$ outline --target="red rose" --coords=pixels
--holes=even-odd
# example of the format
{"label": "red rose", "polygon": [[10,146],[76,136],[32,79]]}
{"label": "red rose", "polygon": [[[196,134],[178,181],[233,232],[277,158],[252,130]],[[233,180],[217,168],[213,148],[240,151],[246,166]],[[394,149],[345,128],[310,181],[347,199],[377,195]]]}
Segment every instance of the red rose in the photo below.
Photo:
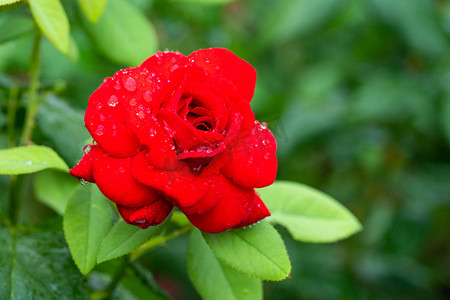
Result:
{"label": "red rose", "polygon": [[206,232],[214,233],[249,225],[269,215],[269,211],[253,189],[270,185],[275,179],[277,169],[276,142],[271,132],[256,120],[249,104],[253,96],[256,78],[256,73],[253,67],[228,50],[216,48],[196,51],[187,57],[177,52],[159,52],[144,61],[140,66],[119,71],[112,78],[108,78],[90,97],[85,116],[86,126],[95,142],[81,160],[70,172],[74,176],[97,184],[104,195],[117,204],[117,208],[126,222],[145,228],[163,222],[175,205],[185,214],[194,226]]}

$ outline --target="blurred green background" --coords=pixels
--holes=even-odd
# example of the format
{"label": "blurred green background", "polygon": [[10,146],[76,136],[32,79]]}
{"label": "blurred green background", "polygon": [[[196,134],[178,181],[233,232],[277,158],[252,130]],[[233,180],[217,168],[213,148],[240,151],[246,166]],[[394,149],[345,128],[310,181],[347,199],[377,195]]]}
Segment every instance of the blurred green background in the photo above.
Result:
{"label": "blurred green background", "polygon": [[[178,50],[186,55],[200,48],[223,47],[231,50],[254,66],[258,74],[257,87],[252,106],[257,118],[268,123],[278,139],[279,179],[296,181],[310,185],[333,196],[351,210],[363,224],[364,230],[351,238],[335,244],[298,244],[282,231],[293,265],[292,278],[282,282],[264,283],[265,299],[450,299],[450,0],[249,0],[245,1],[181,0],[110,0],[98,22],[92,23],[83,15],[77,1],[62,1],[69,19],[72,42],[68,55],[62,54],[45,38],[42,48],[42,89],[50,93],[37,115],[38,121],[34,141],[54,148],[72,166],[81,156],[82,145],[89,138],[82,121],[88,98],[107,76],[112,76],[118,69],[137,64],[157,50]],[[6,121],[6,100],[12,92],[23,93],[28,83],[27,75],[33,37],[32,21],[26,5],[0,7],[0,148],[7,148]],[[174,292],[175,299],[195,299],[199,297],[188,280],[184,259],[184,240],[173,241],[146,257],[145,261],[160,282]],[[18,128],[21,121],[19,108]]]}

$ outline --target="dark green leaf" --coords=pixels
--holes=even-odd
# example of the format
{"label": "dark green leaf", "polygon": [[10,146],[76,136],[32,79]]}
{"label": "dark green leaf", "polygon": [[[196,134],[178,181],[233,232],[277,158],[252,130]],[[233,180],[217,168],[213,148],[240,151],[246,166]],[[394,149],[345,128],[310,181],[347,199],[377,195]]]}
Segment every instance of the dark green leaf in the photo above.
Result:
{"label": "dark green leaf", "polygon": [[121,64],[126,64],[132,66],[138,65],[144,60],[155,52],[157,48],[157,37],[152,25],[144,14],[133,6],[130,2],[122,0],[116,0],[109,3],[97,23],[86,23],[87,30],[91,33],[103,54],[115,62]]}
{"label": "dark green leaf", "polygon": [[37,114],[37,121],[45,135],[51,139],[59,153],[72,165],[76,163],[82,156],[82,150],[85,144],[86,140],[90,137],[88,132],[84,127],[83,112],[75,109],[70,106],[64,101],[53,95],[49,95],[41,106]]}
{"label": "dark green leaf", "polygon": [[30,18],[17,16],[12,17],[0,19],[0,27],[2,31],[0,38],[0,44],[20,37],[24,35],[32,32],[33,28],[33,22]]}
{"label": "dark green leaf", "polygon": [[43,146],[26,146],[24,147],[19,147],[1,150],[0,151],[0,174],[6,175],[31,173],[47,169],[56,169],[64,172],[68,172],[68,167],[64,161],[50,148]]}
{"label": "dark green leaf", "polygon": [[361,230],[361,226],[357,219],[344,207],[339,203],[327,195],[312,188],[298,183],[290,182],[277,182],[268,187],[258,190],[263,200],[269,209],[272,215],[270,220],[281,225],[285,226],[296,240],[308,242],[330,242],[345,238]]}
{"label": "dark green leaf", "polygon": [[260,223],[244,228],[230,230],[216,234],[212,234],[202,233],[206,241],[215,254],[233,268],[241,272],[253,277],[265,280],[282,280],[287,278],[291,271],[291,266],[284,243],[277,231],[265,220]]}
{"label": "dark green leaf", "polygon": [[70,249],[75,262],[83,274],[87,274],[95,265],[97,256],[101,242],[108,232],[112,224],[111,207],[106,199],[94,184],[89,184],[86,186],[79,186],[69,199],[64,215],[64,232]]}
{"label": "dark green leaf", "polygon": [[13,232],[5,228],[0,228],[0,300],[13,299],[34,299],[38,300],[59,299],[87,299],[87,295],[83,287],[84,279],[74,265],[62,234],[53,232],[26,233],[18,232]]}
{"label": "dark green leaf", "polygon": [[422,53],[431,57],[445,53],[446,43],[445,37],[442,30],[439,26],[438,19],[433,1],[423,0],[395,1],[389,0],[369,0],[375,12],[381,16],[385,21],[401,34],[401,35],[413,48]]}
{"label": "dark green leaf", "polygon": [[246,299],[250,300],[262,299],[262,282],[257,279],[248,277],[245,275],[234,270],[218,259],[205,241],[199,230],[194,229],[190,236],[187,248],[187,261],[188,273],[191,280],[203,299],[208,300],[218,299],[219,294],[221,299],[228,300]]}

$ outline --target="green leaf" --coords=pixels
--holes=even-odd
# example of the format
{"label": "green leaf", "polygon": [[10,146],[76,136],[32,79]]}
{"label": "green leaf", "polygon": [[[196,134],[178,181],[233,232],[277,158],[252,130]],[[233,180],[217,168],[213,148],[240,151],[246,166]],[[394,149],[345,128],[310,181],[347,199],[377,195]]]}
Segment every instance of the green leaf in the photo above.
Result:
{"label": "green leaf", "polygon": [[339,10],[339,7],[346,1],[338,0],[281,0],[276,2],[277,4],[272,10],[266,21],[262,24],[263,30],[260,31],[263,33],[262,39],[267,43],[277,43],[308,34],[310,34],[318,29],[331,19]]}
{"label": "green leaf", "polygon": [[116,258],[129,253],[137,248],[149,240],[156,234],[158,234],[163,224],[156,226],[151,226],[146,229],[141,229],[140,227],[128,224],[121,218],[110,230],[101,244],[100,250],[96,261],[99,263]]}
{"label": "green leaf", "polygon": [[68,167],[64,161],[60,158],[56,152],[50,148],[43,146],[26,146],[20,147],[0,150],[0,175],[11,175],[31,173],[47,169],[55,169],[66,172],[68,171]]}
{"label": "green leaf", "polygon": [[2,29],[2,33],[0,36],[0,43],[4,43],[8,41],[13,40],[20,37],[33,31],[33,22],[30,18],[18,16],[12,16],[8,17],[4,17],[0,19],[0,28]]}
{"label": "green leaf", "polygon": [[76,188],[76,187],[80,185],[78,180],[72,176],[49,170],[37,174],[34,179],[34,188],[35,194],[38,200],[55,210],[58,214],[63,215],[69,198]]}
{"label": "green leaf", "polygon": [[64,230],[67,241],[75,262],[82,273],[87,274],[95,265],[101,242],[108,232],[111,227],[111,208],[106,198],[102,194],[94,183],[86,186],[79,186],[69,199],[64,216]]}
{"label": "green leaf", "polygon": [[20,0],[0,0],[0,6],[13,4],[14,3],[22,1]]}
{"label": "green leaf", "polygon": [[109,0],[79,0],[78,2],[83,12],[92,23],[98,22],[97,21],[102,14],[105,8],[108,1]]}
{"label": "green leaf", "polygon": [[58,151],[69,164],[73,165],[81,158],[83,148],[87,139],[90,137],[87,131],[84,127],[83,112],[73,108],[64,101],[53,95],[49,95],[39,109],[37,116],[37,122],[45,135],[51,139]]}
{"label": "green leaf", "polygon": [[361,226],[357,219],[344,207],[334,199],[327,195],[310,187],[298,183],[278,181],[271,186],[257,190],[262,199],[269,209],[272,215],[270,220],[286,227],[296,240],[307,242],[333,242],[347,237],[361,230]]}
{"label": "green leaf", "polygon": [[233,2],[236,0],[175,0],[175,2],[190,4],[196,4],[213,5],[221,5]]}
{"label": "green leaf", "polygon": [[283,241],[277,231],[266,221],[263,221],[248,228],[235,229],[216,234],[203,233],[205,239],[212,250],[219,258],[227,263],[233,268],[250,276],[265,280],[281,280],[285,279],[289,276],[291,269],[289,258]]}
{"label": "green leaf", "polygon": [[368,3],[371,4],[372,11],[377,14],[388,24],[395,30],[399,32],[401,37],[414,49],[434,59],[436,55],[447,54],[446,48],[447,41],[444,33],[440,26],[436,6],[433,1],[423,0],[397,1],[387,0],[369,0]]}
{"label": "green leaf", "polygon": [[247,300],[262,299],[262,282],[257,279],[249,277],[232,269],[217,258],[209,247],[199,230],[194,229],[191,234],[188,242],[187,251],[187,262],[188,274],[191,280],[203,299],[208,300],[221,299],[226,300],[249,299]]}
{"label": "green leaf", "polygon": [[64,53],[67,53],[69,49],[69,21],[62,5],[59,0],[28,0],[33,17],[39,27],[42,31],[58,50]]}
{"label": "green leaf", "polygon": [[37,300],[58,299],[87,299],[88,297],[84,288],[84,279],[76,268],[70,256],[70,253],[64,241],[63,235],[58,232],[35,232],[31,233],[15,232],[5,228],[0,228],[0,299],[33,299]]}
{"label": "green leaf", "polygon": [[102,53],[116,63],[134,66],[139,64],[154,53],[157,48],[157,37],[152,25],[144,14],[127,1],[121,0],[110,1],[97,23],[86,23],[86,29],[90,32]]}

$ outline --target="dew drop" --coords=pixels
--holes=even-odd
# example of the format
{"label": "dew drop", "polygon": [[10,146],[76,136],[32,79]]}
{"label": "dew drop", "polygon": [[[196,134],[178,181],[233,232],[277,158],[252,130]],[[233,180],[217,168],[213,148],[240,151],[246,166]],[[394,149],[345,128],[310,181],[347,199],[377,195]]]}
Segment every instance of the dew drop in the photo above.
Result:
{"label": "dew drop", "polygon": [[99,125],[96,129],[94,133],[99,136],[103,135],[104,131],[104,127],[103,125]]}
{"label": "dew drop", "polygon": [[205,61],[205,63],[210,63],[211,62],[209,58],[206,58]]}
{"label": "dew drop", "polygon": [[83,179],[79,179],[80,184],[83,186],[87,185],[86,184],[86,181]]}
{"label": "dew drop", "polygon": [[26,165],[31,165],[32,163],[32,161],[28,160],[24,162]]}
{"label": "dew drop", "polygon": [[127,89],[129,91],[135,91],[136,89],[136,82],[132,77],[128,77],[125,82],[124,85],[126,90]]}
{"label": "dew drop", "polygon": [[157,132],[156,131],[154,128],[151,128],[149,132],[149,135],[152,137],[154,137]]}
{"label": "dew drop", "polygon": [[105,119],[105,115],[104,114],[100,114],[99,117],[101,121],[104,121]]}
{"label": "dew drop", "polygon": [[172,66],[170,70],[172,72],[179,68],[180,67],[176,64]]}
{"label": "dew drop", "polygon": [[83,149],[84,154],[88,154],[86,153],[90,152],[91,148],[91,145],[86,145]]}
{"label": "dew drop", "polygon": [[263,129],[267,129],[267,123],[266,122],[262,122],[261,124],[261,128]]}
{"label": "dew drop", "polygon": [[108,105],[111,107],[115,107],[119,102],[117,96],[113,95],[112,94],[108,101]]}
{"label": "dew drop", "polygon": [[97,109],[101,109],[103,106],[104,105],[100,102],[99,101],[96,105]]}
{"label": "dew drop", "polygon": [[114,89],[119,90],[121,89],[121,86],[119,82],[116,82],[115,87],[114,85]]}
{"label": "dew drop", "polygon": [[217,64],[215,67],[216,70],[219,70],[220,68],[219,64],[218,66]]}
{"label": "dew drop", "polygon": [[135,98],[131,98],[133,99],[130,99],[129,104],[131,106],[135,106],[137,104],[137,100]]}
{"label": "dew drop", "polygon": [[119,167],[118,171],[121,173],[124,173],[125,171],[124,167]]}
{"label": "dew drop", "polygon": [[143,98],[148,102],[150,102],[152,100],[152,96],[150,91],[145,91],[147,92],[144,92]]}
{"label": "dew drop", "polygon": [[140,111],[136,114],[139,119],[144,119],[145,117],[145,113],[142,111]]}

